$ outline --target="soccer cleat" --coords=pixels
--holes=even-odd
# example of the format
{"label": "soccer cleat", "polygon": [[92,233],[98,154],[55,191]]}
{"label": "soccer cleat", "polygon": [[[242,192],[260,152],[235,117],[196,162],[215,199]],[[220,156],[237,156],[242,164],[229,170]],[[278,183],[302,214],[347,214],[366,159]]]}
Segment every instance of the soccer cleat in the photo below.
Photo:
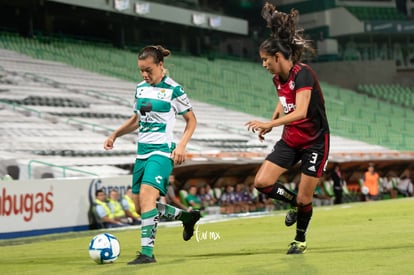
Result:
{"label": "soccer cleat", "polygon": [[307,249],[306,242],[300,242],[295,240],[291,244],[290,242],[289,248],[287,252],[287,254],[301,254],[305,253],[306,249]]}
{"label": "soccer cleat", "polygon": [[192,215],[191,221],[185,223],[183,222],[184,229],[183,230],[183,237],[184,241],[186,241],[190,240],[193,235],[194,231],[194,226],[201,216],[200,211],[196,210],[192,210],[191,212],[190,210],[191,217]]}
{"label": "soccer cleat", "polygon": [[150,257],[146,255],[139,253],[135,259],[127,263],[129,265],[142,264],[155,263],[156,261],[155,256]]}
{"label": "soccer cleat", "polygon": [[287,226],[291,226],[296,223],[297,219],[297,207],[292,207],[287,213],[285,219],[285,225]]}

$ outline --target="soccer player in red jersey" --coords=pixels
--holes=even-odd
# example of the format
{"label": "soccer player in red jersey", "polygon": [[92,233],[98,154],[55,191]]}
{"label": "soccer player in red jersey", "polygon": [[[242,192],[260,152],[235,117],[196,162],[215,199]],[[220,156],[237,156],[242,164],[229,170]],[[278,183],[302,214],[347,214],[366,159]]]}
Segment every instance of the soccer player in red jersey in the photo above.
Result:
{"label": "soccer player in red jersey", "polygon": [[[271,31],[271,36],[261,44],[259,50],[263,67],[273,75],[273,82],[276,88],[279,100],[274,111],[271,121],[265,122],[253,120],[246,123],[247,129],[257,133],[260,140],[264,139],[264,135],[269,132],[273,127],[284,126],[282,137],[275,145],[273,150],[266,158],[257,172],[254,183],[255,187],[261,192],[272,198],[290,203],[292,207],[285,218],[285,225],[290,226],[296,222],[296,236],[289,246],[287,254],[303,254],[306,249],[306,234],[312,215],[312,202],[314,191],[321,177],[326,166],[329,152],[329,128],[321,88],[315,73],[309,66],[300,62],[301,57],[305,50],[314,51],[307,41],[303,38],[300,31],[296,28],[297,10],[292,10],[289,14],[277,11],[272,4],[266,3],[262,10],[262,15]],[[297,195],[277,182],[279,176],[300,161],[300,166],[301,175]]]}

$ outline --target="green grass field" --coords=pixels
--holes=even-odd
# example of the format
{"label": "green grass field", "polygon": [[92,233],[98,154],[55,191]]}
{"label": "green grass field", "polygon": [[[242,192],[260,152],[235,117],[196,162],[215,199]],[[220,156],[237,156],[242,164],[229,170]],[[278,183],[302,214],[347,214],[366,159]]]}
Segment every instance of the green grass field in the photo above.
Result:
{"label": "green grass field", "polygon": [[314,214],[307,238],[308,249],[305,255],[286,255],[287,247],[294,236],[294,227],[288,229],[284,224],[284,213],[277,211],[268,216],[249,218],[240,218],[212,223],[199,222],[198,229],[200,233],[187,242],[181,241],[182,226],[160,226],[158,230],[155,251],[157,263],[139,266],[126,266],[127,262],[133,259],[139,243],[139,229],[110,232],[119,238],[121,245],[121,256],[115,263],[104,265],[95,264],[89,257],[87,248],[90,240],[99,231],[93,231],[0,241],[0,274],[186,274],[413,274],[414,238],[414,199],[396,199],[376,202],[355,203],[329,207],[314,208]]}

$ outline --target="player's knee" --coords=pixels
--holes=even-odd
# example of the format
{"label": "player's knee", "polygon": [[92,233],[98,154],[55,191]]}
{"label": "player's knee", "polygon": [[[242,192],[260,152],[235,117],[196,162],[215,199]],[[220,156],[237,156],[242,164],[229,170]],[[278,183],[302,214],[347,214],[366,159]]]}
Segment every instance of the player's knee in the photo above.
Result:
{"label": "player's knee", "polygon": [[311,204],[313,200],[313,199],[312,195],[311,197],[304,196],[299,194],[296,199],[297,205],[300,206],[305,206]]}
{"label": "player's knee", "polygon": [[261,188],[269,186],[274,184],[274,182],[270,181],[269,178],[261,175],[256,175],[255,179],[254,180],[254,187],[259,188]]}
{"label": "player's knee", "polygon": [[256,177],[254,181],[254,187],[257,188],[261,188],[266,187],[271,185],[273,184],[267,181],[266,182],[266,178],[258,177]]}

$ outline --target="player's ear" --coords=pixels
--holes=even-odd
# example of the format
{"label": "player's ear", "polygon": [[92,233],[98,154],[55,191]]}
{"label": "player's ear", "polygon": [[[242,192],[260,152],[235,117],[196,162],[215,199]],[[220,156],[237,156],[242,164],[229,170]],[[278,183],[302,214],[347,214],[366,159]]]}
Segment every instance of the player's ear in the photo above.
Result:
{"label": "player's ear", "polygon": [[275,62],[277,63],[279,58],[279,52],[276,52],[273,57]]}

